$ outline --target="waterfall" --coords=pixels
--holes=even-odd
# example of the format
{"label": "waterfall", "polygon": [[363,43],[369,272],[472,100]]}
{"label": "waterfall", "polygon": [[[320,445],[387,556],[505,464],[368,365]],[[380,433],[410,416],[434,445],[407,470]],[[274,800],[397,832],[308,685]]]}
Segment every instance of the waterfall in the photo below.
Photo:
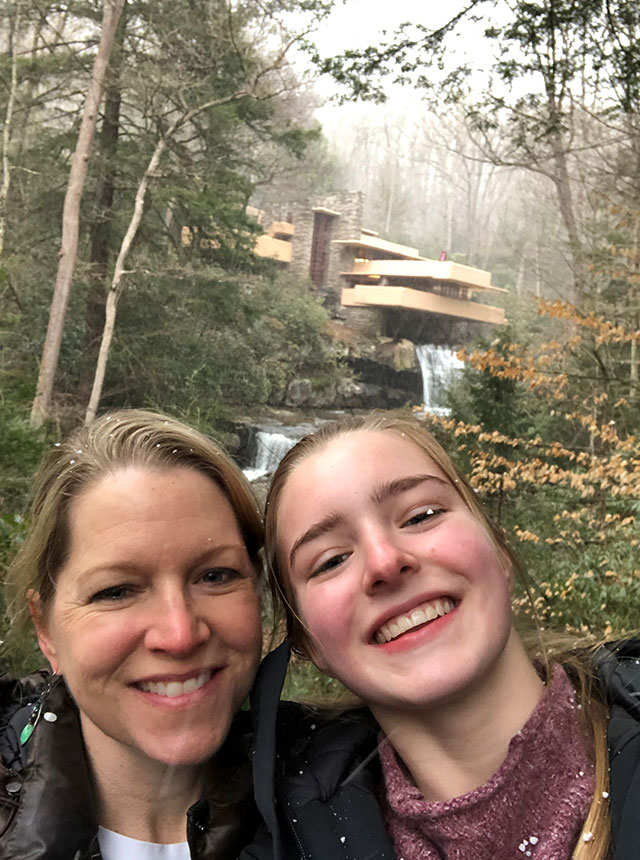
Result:
{"label": "waterfall", "polygon": [[316,429],[317,424],[303,424],[292,426],[286,426],[274,423],[273,425],[260,428],[255,428],[249,448],[251,467],[243,469],[245,475],[251,482],[265,475],[273,473],[286,453],[300,438]]}
{"label": "waterfall", "polygon": [[449,411],[442,403],[444,393],[464,367],[464,363],[456,357],[456,352],[448,347],[425,344],[416,346],[416,355],[421,368],[423,384],[423,407],[425,411],[441,415],[447,415]]}
{"label": "waterfall", "polygon": [[243,471],[249,480],[254,480],[266,474],[272,473],[288,450],[294,445],[297,440],[287,436],[280,432],[272,432],[260,430],[255,433],[255,455],[252,467]]}

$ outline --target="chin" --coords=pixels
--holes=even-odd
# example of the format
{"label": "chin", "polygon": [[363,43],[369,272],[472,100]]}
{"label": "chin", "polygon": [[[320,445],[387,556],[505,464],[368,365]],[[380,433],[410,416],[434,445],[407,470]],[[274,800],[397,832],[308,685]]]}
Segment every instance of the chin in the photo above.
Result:
{"label": "chin", "polygon": [[214,757],[222,744],[223,739],[212,739],[207,743],[203,741],[202,736],[190,742],[174,743],[169,742],[164,744],[151,747],[143,748],[142,751],[147,757],[170,767],[193,767],[204,763]]}

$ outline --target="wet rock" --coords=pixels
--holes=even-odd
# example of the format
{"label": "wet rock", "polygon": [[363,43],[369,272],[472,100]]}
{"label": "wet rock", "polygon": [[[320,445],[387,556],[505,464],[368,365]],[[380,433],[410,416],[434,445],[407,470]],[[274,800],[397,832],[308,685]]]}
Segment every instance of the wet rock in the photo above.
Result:
{"label": "wet rock", "polygon": [[312,384],[310,379],[306,378],[299,378],[291,381],[287,388],[286,405],[296,407],[309,403],[312,395]]}

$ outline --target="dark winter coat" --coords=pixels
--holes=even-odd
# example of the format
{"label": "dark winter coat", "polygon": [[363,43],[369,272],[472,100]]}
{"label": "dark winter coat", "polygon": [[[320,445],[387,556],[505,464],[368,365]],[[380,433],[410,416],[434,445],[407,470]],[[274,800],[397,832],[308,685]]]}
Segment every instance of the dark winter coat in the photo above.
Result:
{"label": "dark winter coat", "polygon": [[599,650],[597,664],[610,709],[608,737],[610,772],[610,808],[614,851],[612,860],[637,860],[640,856],[640,639]]}
{"label": "dark winter coat", "polygon": [[[32,712],[32,706],[46,686],[47,673],[41,672],[19,682],[4,675],[0,679],[0,860],[100,860],[97,836],[96,800],[81,731],[78,711],[61,680],[54,684],[42,711],[56,716],[55,722],[40,718],[28,743],[20,745],[20,734]],[[253,837],[259,821],[252,797],[248,715],[240,714],[215,762],[215,784],[209,786],[204,797],[189,809],[187,817],[187,836],[192,858],[196,860],[232,860]]]}
{"label": "dark winter coat", "polygon": [[[332,719],[290,703],[278,703],[290,648],[286,642],[264,659],[254,687],[252,706],[257,726],[254,744],[254,780],[256,801],[269,831],[242,854],[242,860],[392,860],[396,855],[385,829],[375,792],[381,778],[377,754],[377,726],[365,710]],[[608,734],[611,774],[610,802],[614,860],[637,860],[640,856],[640,640],[599,651],[596,661],[610,709]]]}

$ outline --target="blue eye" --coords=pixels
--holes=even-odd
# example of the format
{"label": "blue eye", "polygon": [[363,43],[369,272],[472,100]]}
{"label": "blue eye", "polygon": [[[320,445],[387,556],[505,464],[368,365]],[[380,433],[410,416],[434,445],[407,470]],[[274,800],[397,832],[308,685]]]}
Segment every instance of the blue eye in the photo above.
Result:
{"label": "blue eye", "polygon": [[115,602],[123,600],[131,596],[131,592],[132,590],[130,586],[122,584],[108,587],[97,592],[89,598],[89,603],[100,602]]}
{"label": "blue eye", "polygon": [[204,571],[201,576],[201,581],[207,584],[218,585],[228,584],[230,582],[240,577],[241,574],[236,570],[228,568],[212,568]]}

